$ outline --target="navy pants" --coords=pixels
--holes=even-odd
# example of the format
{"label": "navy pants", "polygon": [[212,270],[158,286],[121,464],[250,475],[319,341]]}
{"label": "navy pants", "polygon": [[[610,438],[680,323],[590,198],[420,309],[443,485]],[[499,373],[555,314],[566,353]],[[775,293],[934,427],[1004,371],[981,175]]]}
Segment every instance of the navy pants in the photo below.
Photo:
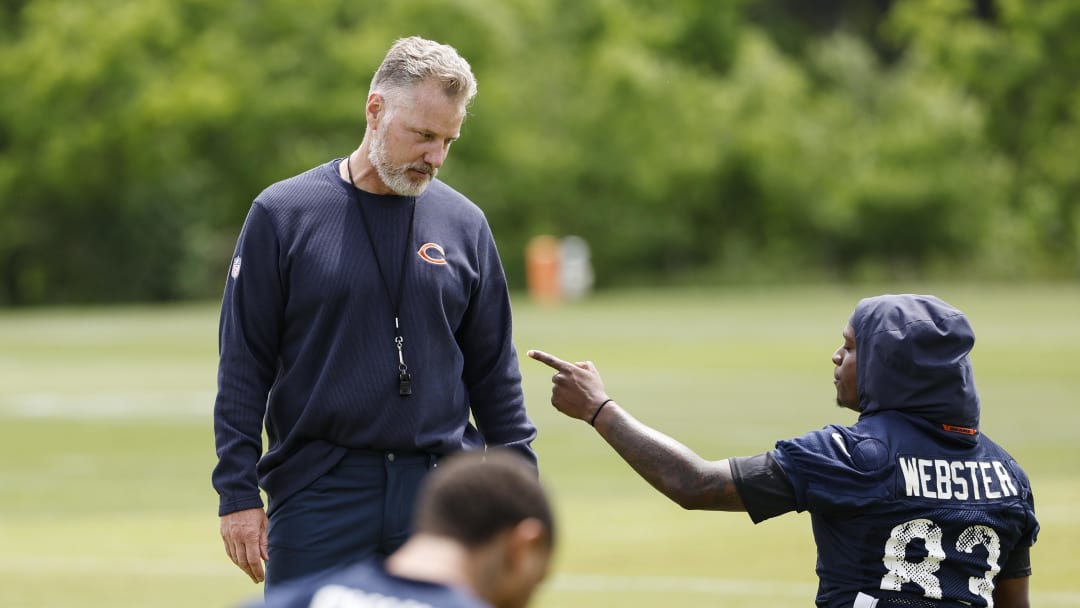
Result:
{"label": "navy pants", "polygon": [[350,451],[343,460],[323,476],[279,505],[270,515],[268,533],[269,559],[266,565],[265,593],[283,582],[333,568],[352,564],[376,555],[387,556],[402,545],[410,533],[412,513],[419,485],[429,470],[437,466],[437,456],[429,453],[404,452]]}

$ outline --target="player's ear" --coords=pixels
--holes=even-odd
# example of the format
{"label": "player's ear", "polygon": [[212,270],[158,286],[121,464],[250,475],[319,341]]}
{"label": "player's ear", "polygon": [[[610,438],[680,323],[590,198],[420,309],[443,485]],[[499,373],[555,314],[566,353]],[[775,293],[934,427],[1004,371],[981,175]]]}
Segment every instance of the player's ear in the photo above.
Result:
{"label": "player's ear", "polygon": [[510,530],[508,537],[507,565],[510,570],[516,573],[527,573],[540,579],[546,575],[547,564],[551,548],[543,522],[535,518],[528,518],[521,521]]}
{"label": "player's ear", "polygon": [[526,518],[513,527],[511,531],[511,536],[515,542],[525,545],[529,545],[546,542],[546,532],[542,523],[536,518]]}
{"label": "player's ear", "polygon": [[523,606],[539,584],[547,577],[551,554],[551,546],[544,526],[538,519],[526,519],[509,529],[500,532],[496,539],[485,548],[484,568],[488,576],[482,577],[489,585],[480,595],[485,598],[494,606]]}

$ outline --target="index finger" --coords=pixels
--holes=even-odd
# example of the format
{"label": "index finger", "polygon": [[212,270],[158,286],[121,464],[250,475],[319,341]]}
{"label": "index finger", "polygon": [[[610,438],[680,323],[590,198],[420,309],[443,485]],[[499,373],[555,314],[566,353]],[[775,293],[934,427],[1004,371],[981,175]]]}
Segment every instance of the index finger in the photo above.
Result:
{"label": "index finger", "polygon": [[541,362],[559,371],[566,371],[573,368],[573,365],[555,356],[543,351],[535,350],[530,350],[526,353],[529,357]]}

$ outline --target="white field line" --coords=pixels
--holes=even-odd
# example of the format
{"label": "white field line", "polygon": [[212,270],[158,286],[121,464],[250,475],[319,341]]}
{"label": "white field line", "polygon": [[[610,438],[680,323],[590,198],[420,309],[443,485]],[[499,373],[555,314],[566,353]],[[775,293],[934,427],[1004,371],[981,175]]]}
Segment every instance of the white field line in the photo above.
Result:
{"label": "white field line", "polygon": [[87,575],[138,576],[167,576],[224,577],[238,574],[245,576],[222,554],[222,563],[217,563],[164,558],[104,557],[54,556],[0,557],[0,575],[9,574],[48,574],[75,573]]}
{"label": "white field line", "polygon": [[[624,592],[667,594],[674,592],[691,593],[714,596],[749,596],[786,597],[811,601],[816,591],[816,585],[803,582],[753,579],[731,579],[703,577],[641,576],[559,574],[546,584],[551,590],[601,593]],[[163,558],[103,557],[78,557],[44,556],[10,557],[0,556],[0,577],[7,575],[42,575],[59,576],[66,572],[120,577],[151,576],[232,577],[243,576],[223,555],[220,564],[204,561]],[[1033,604],[1048,606],[1080,606],[1080,590],[1045,592],[1032,590]]]}
{"label": "white field line", "polygon": [[0,397],[0,416],[23,418],[54,418],[79,420],[114,419],[169,419],[206,418],[211,417],[215,395],[212,391],[140,391],[134,392],[85,393],[79,394],[51,393],[21,393]]}
{"label": "white field line", "polygon": [[610,591],[656,593],[686,592],[710,595],[768,596],[773,597],[777,596],[812,599],[816,591],[817,585],[800,582],[697,577],[596,575],[562,574],[555,577],[549,584],[554,589],[572,591],[605,593]]}
{"label": "white field line", "polygon": [[[614,591],[624,591],[665,594],[675,592],[722,596],[756,596],[800,598],[810,602],[816,593],[817,585],[799,582],[753,579],[729,579],[701,577],[635,576],[583,575],[566,574],[557,576],[549,585],[554,589],[602,593]],[[1044,592],[1034,590],[1030,593],[1034,604],[1052,606],[1065,606],[1074,607],[1080,605],[1080,591]]]}

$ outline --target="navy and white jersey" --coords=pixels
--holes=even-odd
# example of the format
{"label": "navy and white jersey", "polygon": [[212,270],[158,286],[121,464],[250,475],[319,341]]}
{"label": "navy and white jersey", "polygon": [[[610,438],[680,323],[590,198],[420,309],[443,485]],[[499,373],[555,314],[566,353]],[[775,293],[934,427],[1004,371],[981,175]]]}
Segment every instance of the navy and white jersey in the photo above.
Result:
{"label": "navy and white jersey", "polygon": [[398,577],[386,571],[382,559],[376,559],[328,573],[323,573],[293,582],[270,592],[263,602],[250,605],[246,608],[490,608],[489,604],[462,590],[443,585]]}
{"label": "navy and white jersey", "polygon": [[851,606],[859,591],[882,599],[898,596],[940,601],[926,606],[988,606],[995,579],[1009,562],[1015,548],[1031,546],[1037,529],[1030,483],[1014,459],[985,435],[974,445],[941,442],[928,431],[932,423],[905,413],[888,411],[865,417],[852,427],[830,426],[795,439],[779,442],[772,454],[791,483],[796,511],[810,511],[818,555],[817,571],[820,581],[818,603],[822,606]]}
{"label": "navy and white jersey", "polygon": [[817,550],[818,606],[851,608],[862,593],[864,605],[929,607],[990,607],[995,579],[1030,575],[1029,549],[1039,533],[1030,481],[1017,462],[1002,448],[978,430],[979,405],[967,355],[974,338],[961,314],[933,297],[910,297],[900,300],[863,300],[852,317],[856,346],[860,418],[852,427],[833,425],[776,444],[776,449],[757,457],[732,459],[736,483],[754,522],[792,510],[810,512]]}

